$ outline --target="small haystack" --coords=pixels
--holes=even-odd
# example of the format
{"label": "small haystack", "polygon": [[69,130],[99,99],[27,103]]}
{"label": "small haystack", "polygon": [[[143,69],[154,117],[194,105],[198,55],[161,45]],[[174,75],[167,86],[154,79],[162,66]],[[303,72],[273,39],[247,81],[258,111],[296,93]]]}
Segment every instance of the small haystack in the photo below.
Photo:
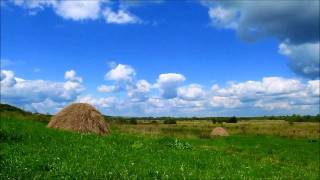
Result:
{"label": "small haystack", "polygon": [[213,129],[210,135],[213,136],[229,136],[229,134],[224,128],[220,127],[217,127]]}
{"label": "small haystack", "polygon": [[107,123],[104,120],[104,119],[99,111],[98,111],[92,106],[88,104],[84,103],[75,103],[66,107],[59,112],[52,118],[47,127],[73,131],[84,133],[93,133],[102,135],[103,134],[107,134],[111,131],[110,130]]}

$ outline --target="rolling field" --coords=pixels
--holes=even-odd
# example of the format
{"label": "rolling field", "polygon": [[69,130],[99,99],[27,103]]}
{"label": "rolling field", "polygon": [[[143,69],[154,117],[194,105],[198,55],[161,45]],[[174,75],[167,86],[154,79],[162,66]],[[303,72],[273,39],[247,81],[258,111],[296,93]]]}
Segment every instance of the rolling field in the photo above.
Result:
{"label": "rolling field", "polygon": [[112,132],[110,136],[85,135],[46,128],[46,123],[42,122],[12,118],[2,116],[0,123],[0,138],[1,142],[0,161],[0,179],[132,179],[252,179],[259,178],[282,179],[319,179],[319,155],[320,151],[319,144],[319,123],[299,123],[289,124],[281,121],[267,122],[241,122],[234,124],[220,124],[230,132],[231,136],[222,138],[209,138],[207,134],[211,128],[218,125],[206,122],[179,122],[175,125],[153,124],[142,123],[137,125],[117,124],[111,123]]}
{"label": "rolling field", "polygon": [[172,136],[184,138],[184,137],[193,138],[210,138],[210,132],[216,127],[221,126],[227,129],[230,134],[235,135],[264,135],[277,136],[291,138],[300,138],[317,139],[319,138],[320,128],[319,123],[311,122],[296,122],[288,123],[287,121],[279,120],[255,120],[241,121],[237,123],[228,123],[214,124],[209,121],[202,121],[204,120],[196,121],[185,120],[183,121],[177,121],[177,124],[164,124],[160,122],[156,123],[156,124],[145,121],[144,122],[140,122],[136,125],[124,124],[113,123],[114,128],[118,129],[124,132],[132,134],[137,134],[151,136]]}

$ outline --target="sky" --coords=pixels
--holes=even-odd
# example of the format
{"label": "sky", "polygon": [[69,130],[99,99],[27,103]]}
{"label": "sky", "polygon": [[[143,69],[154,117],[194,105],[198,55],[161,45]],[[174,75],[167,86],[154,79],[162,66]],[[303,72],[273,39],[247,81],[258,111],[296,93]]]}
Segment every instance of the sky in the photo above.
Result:
{"label": "sky", "polygon": [[320,101],[319,38],[319,0],[299,1],[292,0],[276,1],[170,1],[161,0],[149,1],[125,0],[121,1],[99,0],[8,0],[1,3],[1,102],[17,106],[30,111],[53,114],[70,103],[81,102],[92,104],[104,114],[122,116],[253,116],[303,114],[318,114]]}

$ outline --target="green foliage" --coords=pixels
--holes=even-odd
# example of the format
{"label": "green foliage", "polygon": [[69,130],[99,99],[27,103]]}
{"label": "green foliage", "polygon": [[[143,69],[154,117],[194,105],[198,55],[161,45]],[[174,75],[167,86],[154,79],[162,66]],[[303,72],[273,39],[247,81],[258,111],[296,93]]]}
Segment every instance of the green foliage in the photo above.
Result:
{"label": "green foliage", "polygon": [[129,124],[133,124],[134,125],[138,124],[138,121],[135,119],[131,119],[130,121],[129,119]]}
{"label": "green foliage", "polygon": [[151,124],[157,124],[159,123],[155,120],[153,120],[152,119]]}
{"label": "green foliage", "polygon": [[26,119],[30,120],[39,121],[44,123],[48,123],[51,117],[51,115],[46,115],[37,113],[33,113],[25,111],[19,108],[6,104],[0,104],[0,118],[4,118],[21,119]]}
{"label": "green foliage", "polygon": [[163,123],[166,124],[177,124],[176,120],[174,119],[166,119],[166,121],[165,119]]}
{"label": "green foliage", "polygon": [[[139,121],[149,121],[153,124],[159,123],[156,121],[162,121],[166,124],[176,124],[177,121],[193,121],[197,120],[210,121],[214,124],[218,123],[220,124],[224,122],[231,123],[235,123],[242,120],[284,120],[290,122],[320,122],[320,113],[314,116],[308,115],[303,116],[294,114],[290,116],[274,116],[252,117],[190,117],[133,117],[109,116],[104,116],[106,121],[113,122],[119,124],[138,124]],[[1,115],[15,117],[22,119],[27,117],[27,119],[37,120],[46,123],[51,119],[51,115],[46,115],[37,113],[33,113],[25,111],[19,108],[6,104],[0,104],[0,111]]]}
{"label": "green foliage", "polygon": [[165,137],[160,139],[159,138],[158,143],[161,145],[165,145],[173,149],[184,150],[192,149],[192,146],[187,142],[180,140],[176,139],[178,138]]}
{"label": "green foliage", "polygon": [[237,118],[234,116],[230,118],[227,120],[227,123],[237,123]]}
{"label": "green foliage", "polygon": [[28,112],[16,107],[6,104],[0,104],[0,111],[1,113],[10,112],[14,112],[18,114],[26,115],[30,115],[33,113]]}
{"label": "green foliage", "polygon": [[85,135],[46,128],[46,124],[37,121],[21,120],[3,116],[0,122],[0,179],[217,179],[303,179],[319,179],[319,147],[320,143],[318,139],[313,140],[303,139],[294,139],[266,136],[233,136],[213,139],[195,139],[181,138],[140,136],[125,134],[113,129],[110,136]]}

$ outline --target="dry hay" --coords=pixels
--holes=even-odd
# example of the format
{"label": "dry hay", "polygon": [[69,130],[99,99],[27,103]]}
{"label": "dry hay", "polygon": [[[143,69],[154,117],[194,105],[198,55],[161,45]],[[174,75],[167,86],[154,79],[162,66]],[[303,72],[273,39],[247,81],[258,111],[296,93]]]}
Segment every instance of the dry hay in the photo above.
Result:
{"label": "dry hay", "polygon": [[229,134],[224,128],[220,127],[215,127],[217,128],[214,128],[210,134],[212,136],[229,136]]}
{"label": "dry hay", "polygon": [[103,135],[101,134],[106,134],[110,133],[110,130],[107,123],[104,120],[104,119],[99,111],[98,111],[92,106],[88,104],[84,103],[75,103],[66,107],[59,112],[52,118],[47,127],[60,129],[79,132],[84,133],[93,133]]}

